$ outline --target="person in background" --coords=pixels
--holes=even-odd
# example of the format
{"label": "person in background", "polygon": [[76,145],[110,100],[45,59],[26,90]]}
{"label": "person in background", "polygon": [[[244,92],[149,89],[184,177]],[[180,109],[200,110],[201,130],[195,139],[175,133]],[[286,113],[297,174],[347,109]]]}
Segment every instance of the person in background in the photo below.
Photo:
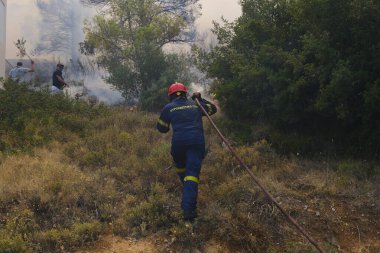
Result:
{"label": "person in background", "polygon": [[[168,93],[170,101],[163,109],[157,124],[157,129],[162,133],[167,133],[170,129],[170,125],[172,125],[173,131],[171,153],[176,167],[176,171],[183,185],[181,208],[182,208],[184,220],[192,222],[197,216],[197,202],[199,178],[201,167],[205,154],[205,143],[202,118],[205,115],[195,102],[187,99],[187,90],[186,86],[180,83],[175,83],[170,86]],[[201,98],[201,93],[195,92],[191,97],[193,100],[198,99],[202,107],[207,111],[209,115],[216,113],[217,109],[215,105],[206,100]]]}
{"label": "person in background", "polygon": [[23,67],[23,63],[21,62],[17,62],[17,64],[15,68],[11,69],[9,73],[9,77],[14,81],[18,83],[20,83],[20,80],[21,82],[23,78],[26,73],[34,72],[35,70],[35,65],[33,60],[31,60],[31,68],[27,68]]}
{"label": "person in background", "polygon": [[64,68],[64,65],[59,63],[58,62],[56,69],[53,73],[52,78],[53,83],[51,89],[51,93],[54,94],[62,93],[64,88],[64,87],[68,87],[67,83],[64,80],[63,75],[62,77],[62,72]]}

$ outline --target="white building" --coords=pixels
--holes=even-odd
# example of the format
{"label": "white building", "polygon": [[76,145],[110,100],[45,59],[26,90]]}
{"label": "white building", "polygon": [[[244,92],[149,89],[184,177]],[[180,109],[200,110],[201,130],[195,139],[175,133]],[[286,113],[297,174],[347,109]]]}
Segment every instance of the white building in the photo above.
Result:
{"label": "white building", "polygon": [[5,77],[5,56],[6,50],[5,52],[6,40],[6,8],[7,0],[0,0],[0,77]]}

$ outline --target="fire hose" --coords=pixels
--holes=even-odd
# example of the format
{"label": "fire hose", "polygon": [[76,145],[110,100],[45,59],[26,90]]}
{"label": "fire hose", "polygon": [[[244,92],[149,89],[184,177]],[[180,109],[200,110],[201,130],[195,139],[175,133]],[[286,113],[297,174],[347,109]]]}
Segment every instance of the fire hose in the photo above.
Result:
{"label": "fire hose", "polygon": [[297,222],[291,215],[286,212],[286,211],[274,198],[266,189],[260,181],[249,168],[242,159],[233,148],[227,139],[223,135],[211,118],[203,106],[199,102],[198,98],[195,98],[196,103],[201,109],[217,132],[222,141],[225,143],[233,155],[238,161],[240,164],[248,173],[253,180],[259,187],[264,193],[271,202],[276,206],[292,225],[294,225],[299,232],[321,253],[326,253],[318,244],[315,239],[312,238]]}

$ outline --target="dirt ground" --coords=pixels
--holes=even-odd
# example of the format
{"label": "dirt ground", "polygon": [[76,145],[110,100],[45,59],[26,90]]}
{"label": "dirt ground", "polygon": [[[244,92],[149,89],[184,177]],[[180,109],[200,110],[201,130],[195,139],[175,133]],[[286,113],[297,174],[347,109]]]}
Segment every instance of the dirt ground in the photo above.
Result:
{"label": "dirt ground", "polygon": [[[131,239],[127,239],[112,235],[108,235],[101,238],[94,246],[90,248],[85,250],[78,251],[75,253],[149,253],[166,252],[170,253],[178,252],[178,250],[173,250],[170,246],[175,241],[166,239],[164,237],[156,235],[147,237],[140,240]],[[225,248],[220,244],[214,241],[210,241],[205,245],[204,250],[205,253],[229,253],[230,251]],[[187,251],[187,248],[180,252],[199,253],[201,252],[197,250]]]}
{"label": "dirt ground", "polygon": [[[139,240],[122,238],[117,236],[109,235],[103,237],[92,247],[85,250],[78,251],[75,253],[150,253],[165,252],[179,252],[170,248],[171,242],[165,239],[152,236]],[[352,245],[352,241],[345,246],[339,248],[339,252],[348,253],[380,253],[380,240],[367,240],[364,238],[359,238],[359,229],[358,234],[346,237],[346,241],[355,240],[357,245],[350,249],[347,248],[348,245]],[[214,241],[210,241],[204,248],[204,253],[228,253],[231,251]],[[188,251],[184,248],[181,252],[198,253],[202,253],[198,250]],[[344,243],[340,240],[340,244]],[[336,252],[334,251],[326,251],[329,252]],[[378,235],[380,232],[377,231]]]}
{"label": "dirt ground", "polygon": [[155,244],[153,238],[146,238],[142,240],[137,241],[133,239],[124,239],[120,237],[109,235],[103,237],[91,248],[87,250],[78,251],[77,253],[140,253],[144,253],[157,252]]}

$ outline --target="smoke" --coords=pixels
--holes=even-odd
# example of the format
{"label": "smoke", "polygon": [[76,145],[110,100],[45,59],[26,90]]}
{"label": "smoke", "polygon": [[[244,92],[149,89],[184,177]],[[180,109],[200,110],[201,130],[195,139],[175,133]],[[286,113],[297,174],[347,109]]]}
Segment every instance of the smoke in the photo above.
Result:
{"label": "smoke", "polygon": [[40,38],[35,50],[35,54],[50,54],[54,53],[60,55],[69,56],[71,60],[76,60],[80,58],[79,48],[79,44],[84,38],[84,34],[82,30],[84,20],[90,17],[94,13],[94,9],[86,8],[77,0],[36,0],[36,4],[41,15],[40,28]]}
{"label": "smoke", "polygon": [[[65,80],[69,85],[67,91],[71,98],[78,94],[83,95],[84,98],[91,98],[96,97],[100,101],[110,105],[114,104],[118,104],[123,103],[124,99],[119,91],[114,89],[111,85],[105,82],[104,80],[107,75],[104,71],[95,67],[90,65],[90,63],[86,63],[86,61],[80,62],[82,61],[75,62],[71,61],[66,64],[63,73]],[[88,69],[91,68],[97,68],[92,71]]]}
{"label": "smoke", "polygon": [[190,92],[205,92],[206,88],[204,86],[199,83],[191,83],[189,88]]}
{"label": "smoke", "polygon": [[200,92],[202,97],[208,100],[212,100],[209,95],[209,91],[208,88],[209,88],[207,84],[195,83],[191,83],[189,87],[189,93],[190,95],[195,92]]}
{"label": "smoke", "polygon": [[84,87],[89,90],[88,91],[88,95],[91,96],[96,96],[99,100],[108,104],[119,104],[125,101],[120,92],[112,88],[111,85],[105,83],[100,75],[94,75],[92,76],[87,76],[84,81],[85,86]]}
{"label": "smoke", "polygon": [[66,82],[70,85],[67,91],[69,95],[73,97],[77,94],[82,94],[87,97],[92,97],[96,96],[98,100],[110,104],[122,103],[123,99],[119,92],[111,88],[111,86],[104,82],[100,69],[87,57],[80,54],[80,48],[79,43],[83,41],[85,36],[83,30],[84,21],[91,18],[97,11],[93,8],[85,7],[94,4],[98,4],[105,1],[93,0],[36,0],[36,5],[40,14],[39,31],[39,38],[34,51],[35,55],[38,55],[51,58],[50,67],[45,68],[46,83],[50,83],[51,75],[55,68],[55,64],[59,62],[65,64],[64,77]]}

